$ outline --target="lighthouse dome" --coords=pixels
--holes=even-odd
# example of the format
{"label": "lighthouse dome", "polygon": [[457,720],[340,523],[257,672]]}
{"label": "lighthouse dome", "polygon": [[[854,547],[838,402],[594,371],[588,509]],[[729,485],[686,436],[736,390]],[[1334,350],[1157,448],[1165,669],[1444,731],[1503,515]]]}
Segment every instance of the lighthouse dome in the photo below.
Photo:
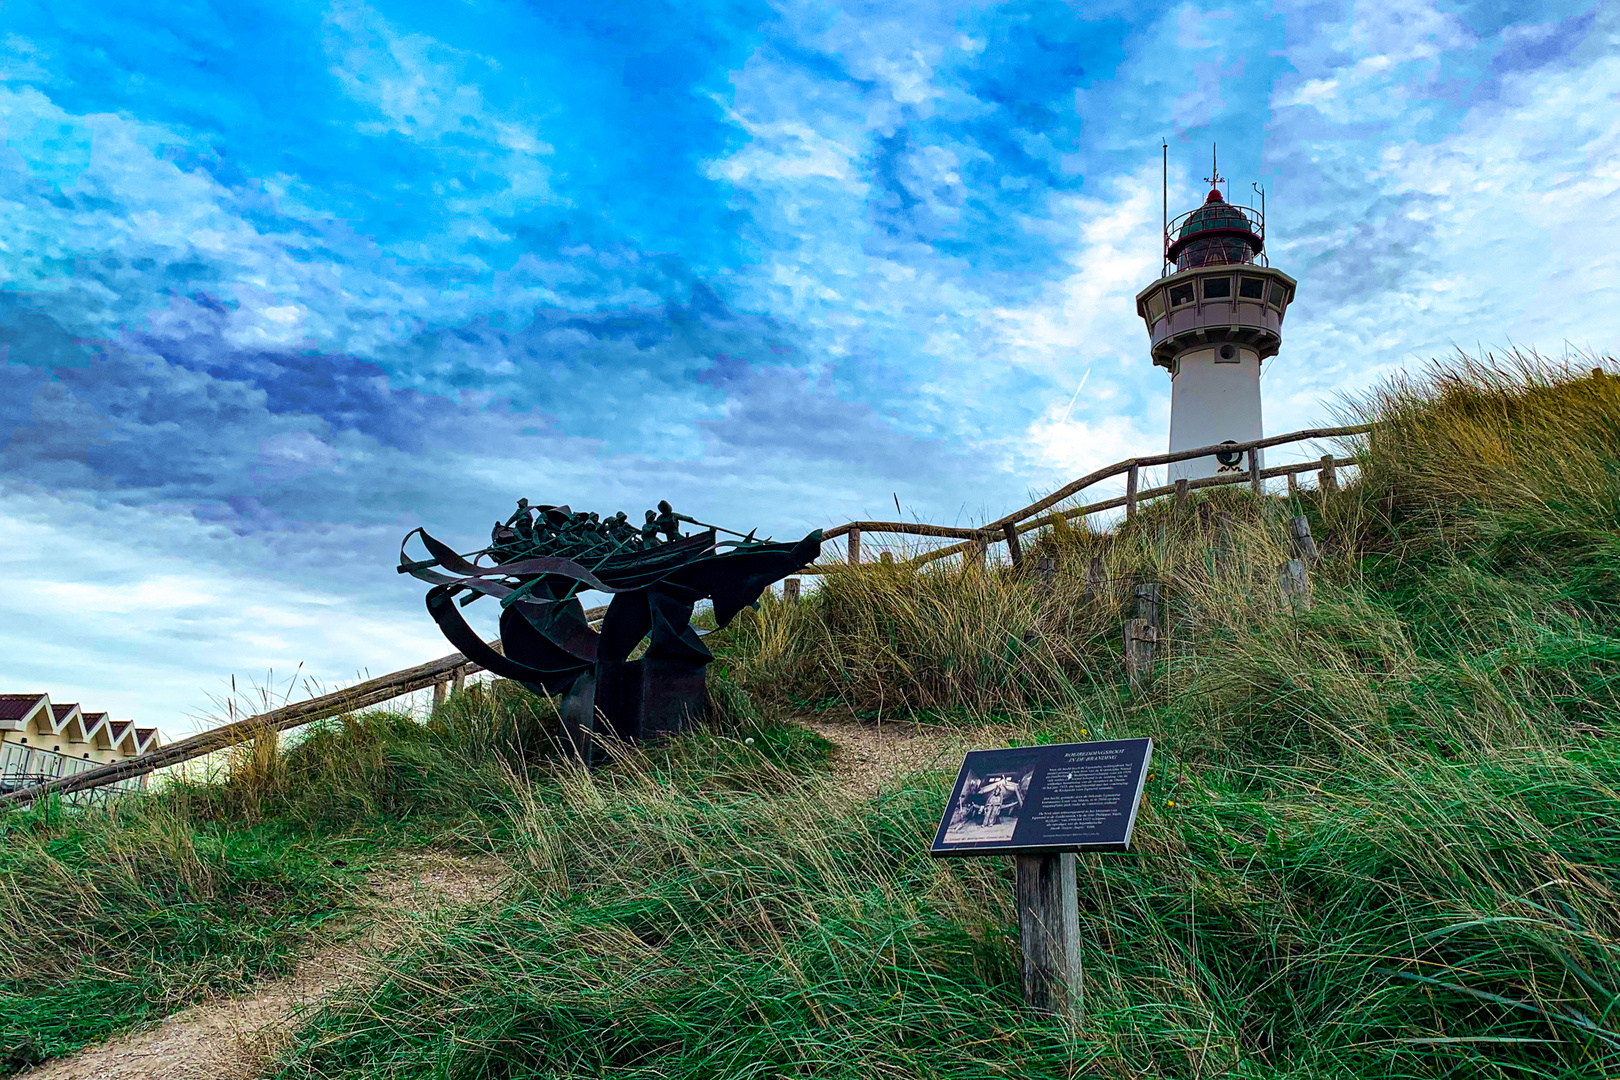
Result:
{"label": "lighthouse dome", "polygon": [[1254,211],[1227,203],[1217,188],[1211,190],[1203,205],[1180,219],[1178,228],[1171,226],[1175,239],[1169,244],[1166,254],[1178,270],[1207,265],[1252,263],[1263,248],[1262,225]]}

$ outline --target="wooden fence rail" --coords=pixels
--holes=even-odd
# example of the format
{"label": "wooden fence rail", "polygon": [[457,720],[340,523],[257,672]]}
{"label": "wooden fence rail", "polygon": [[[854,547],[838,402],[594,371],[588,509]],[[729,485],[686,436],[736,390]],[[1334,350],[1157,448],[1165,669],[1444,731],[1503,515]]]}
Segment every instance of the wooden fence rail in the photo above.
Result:
{"label": "wooden fence rail", "polygon": [[[913,567],[972,550],[982,558],[990,543],[1007,542],[1014,564],[1020,562],[1020,535],[1061,519],[1068,521],[1122,505],[1132,517],[1140,501],[1172,494],[1183,499],[1190,490],[1247,482],[1259,493],[1262,479],[1288,476],[1291,493],[1298,473],[1321,470],[1323,489],[1336,488],[1336,470],[1354,460],[1332,458],[1262,470],[1256,469],[1257,450],[1296,442],[1367,434],[1370,424],[1305,430],[1243,443],[1228,443],[1122,461],[1087,474],[1029,505],[975,529],[902,522],[856,521],[825,532],[824,539],[848,538],[849,562],[859,563],[862,533],[914,535],[963,541],[895,564]],[[268,731],[280,731],[381,703],[429,687],[435,688],[435,703],[441,702],[445,683],[461,684],[467,675],[482,670],[458,652],[449,656],[222,726],[170,744],[148,754],[0,795],[0,805],[23,805],[54,793],[68,794],[130,779],[225,749]],[[1247,470],[1138,491],[1141,469],[1220,454],[1247,454],[1250,466]],[[1090,486],[1119,475],[1127,476],[1127,494],[1054,514],[1043,513]],[[593,622],[601,620],[605,607],[585,612]],[[802,574],[826,573],[827,567],[810,566]]]}
{"label": "wooden fence rail", "polygon": [[[246,741],[267,731],[283,731],[319,720],[380,704],[422,689],[443,687],[447,683],[461,684],[467,676],[484,670],[458,652],[436,660],[372,679],[350,687],[233,722],[169,744],[147,754],[91,769],[81,773],[0,795],[0,806],[23,805],[54,793],[69,794],[141,776],[155,770],[193,760]],[[586,610],[586,618],[594,623],[605,614],[605,606]],[[500,652],[499,639],[488,643]]]}
{"label": "wooden fence rail", "polygon": [[245,741],[267,731],[280,731],[384,702],[480,670],[459,652],[430,662],[359,683],[354,686],[226,724],[161,747],[150,753],[0,796],[0,805],[24,804],[55,793],[67,794],[136,777],[165,767],[202,757]]}
{"label": "wooden fence rail", "polygon": [[[1061,511],[1013,526],[1019,535],[1054,523],[1058,517],[1070,522],[1104,510],[1126,507],[1130,516],[1134,516],[1131,494],[1127,493],[1067,511]],[[1135,492],[1134,498],[1136,502],[1205,488],[1253,482],[1254,478],[1249,470],[1243,472],[1180,482]],[[1301,473],[1333,470],[1355,464],[1354,458],[1328,458],[1318,461],[1260,470],[1260,480],[1296,476]],[[977,543],[962,543],[925,553],[909,560],[903,565],[918,566],[975,548]],[[984,540],[991,543],[994,538],[986,531]],[[801,573],[810,573],[816,568],[810,568]]]}
{"label": "wooden fence rail", "polygon": [[[903,522],[855,521],[824,532],[826,540],[848,535],[849,563],[859,563],[863,534],[914,535],[963,541],[896,564],[915,567],[960,553],[975,551],[981,554],[993,543],[1006,542],[1014,564],[1021,561],[1020,535],[1054,522],[1059,516],[1069,522],[1102,510],[1126,506],[1128,517],[1133,517],[1139,501],[1173,494],[1182,499],[1191,490],[1248,482],[1258,495],[1263,479],[1287,476],[1291,495],[1296,489],[1296,479],[1299,473],[1321,471],[1323,489],[1336,489],[1338,468],[1353,464],[1355,459],[1326,456],[1316,461],[1256,470],[1257,451],[1271,447],[1328,438],[1341,438],[1370,433],[1372,425],[1354,425],[1341,427],[1309,429],[1241,443],[1227,443],[1125,460],[1087,474],[1031,504],[975,529]],[[1143,490],[1137,490],[1142,469],[1221,454],[1246,454],[1250,466],[1242,471]],[[1044,512],[1091,486],[1123,474],[1128,481],[1125,495],[1050,515]],[[809,575],[827,573],[827,566],[811,566],[800,572]]]}
{"label": "wooden fence rail", "polygon": [[1242,443],[1226,443],[1146,457],[1129,459],[1103,468],[1076,480],[1032,504],[985,525],[985,531],[998,531],[1004,524],[1021,522],[1104,480],[1136,470],[1226,453],[1248,453],[1252,461],[1254,451],[1290,443],[1327,438],[1346,437],[1371,432],[1372,425],[1354,425],[1335,428],[1310,429]]}

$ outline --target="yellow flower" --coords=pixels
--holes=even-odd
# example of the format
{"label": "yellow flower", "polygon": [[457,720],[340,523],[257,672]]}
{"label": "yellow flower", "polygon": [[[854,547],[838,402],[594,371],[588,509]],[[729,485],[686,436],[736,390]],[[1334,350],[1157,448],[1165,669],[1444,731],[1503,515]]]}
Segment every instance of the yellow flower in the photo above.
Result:
{"label": "yellow flower", "polygon": [[1166,806],[1172,808],[1176,805],[1174,799],[1166,801]]}

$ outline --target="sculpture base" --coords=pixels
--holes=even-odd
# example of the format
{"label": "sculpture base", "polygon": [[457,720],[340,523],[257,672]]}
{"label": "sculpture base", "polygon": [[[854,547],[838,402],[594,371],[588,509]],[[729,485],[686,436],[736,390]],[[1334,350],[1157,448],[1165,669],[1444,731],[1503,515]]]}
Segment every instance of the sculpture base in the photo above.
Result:
{"label": "sculpture base", "polygon": [[691,729],[703,719],[707,705],[705,665],[665,658],[649,657],[631,661],[607,661],[599,663],[595,673],[581,676],[563,698],[560,707],[565,746],[590,764],[601,760],[603,753],[595,734],[601,731],[626,742],[645,741]]}
{"label": "sculpture base", "polygon": [[594,673],[586,673],[578,678],[564,695],[559,703],[559,714],[565,751],[572,753],[587,763],[591,762],[593,752],[592,737],[595,727],[595,701],[597,681]]}

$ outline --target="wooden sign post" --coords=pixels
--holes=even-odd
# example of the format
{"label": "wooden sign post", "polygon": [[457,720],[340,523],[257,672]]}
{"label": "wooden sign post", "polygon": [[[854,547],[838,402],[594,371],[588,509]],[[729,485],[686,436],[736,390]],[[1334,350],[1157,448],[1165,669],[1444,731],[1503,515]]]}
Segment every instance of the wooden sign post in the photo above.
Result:
{"label": "wooden sign post", "polygon": [[1022,951],[1021,978],[1024,1001],[1034,1010],[1073,1017],[1077,1021],[1083,1016],[1082,968],[1078,915],[1076,854],[1069,852],[1053,854],[1015,854],[1015,891]]}
{"label": "wooden sign post", "polygon": [[929,853],[937,857],[1013,854],[1022,958],[1022,995],[1029,1008],[1078,1020],[1084,1015],[1075,854],[1080,851],[1127,851],[1153,751],[1150,738],[1102,742],[1063,744],[968,752]]}

